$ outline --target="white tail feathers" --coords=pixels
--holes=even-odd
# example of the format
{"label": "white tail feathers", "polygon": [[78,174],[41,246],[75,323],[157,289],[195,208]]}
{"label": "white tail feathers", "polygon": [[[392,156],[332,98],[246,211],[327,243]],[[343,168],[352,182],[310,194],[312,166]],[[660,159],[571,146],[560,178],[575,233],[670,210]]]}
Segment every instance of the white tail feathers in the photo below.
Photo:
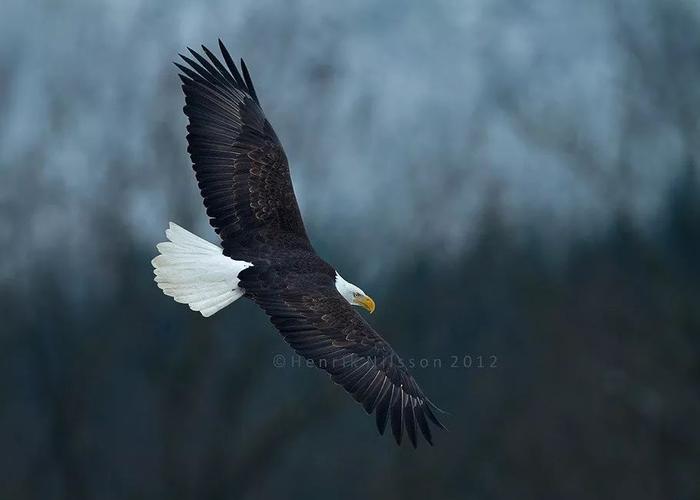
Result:
{"label": "white tail feathers", "polygon": [[152,260],[156,282],[166,295],[173,297],[176,302],[188,304],[191,309],[199,312],[207,318],[244,295],[244,290],[238,287],[238,274],[253,264],[243,261],[237,261],[223,255],[223,249],[193,234],[171,222],[165,234],[169,241],[157,244],[157,248],[160,254]]}

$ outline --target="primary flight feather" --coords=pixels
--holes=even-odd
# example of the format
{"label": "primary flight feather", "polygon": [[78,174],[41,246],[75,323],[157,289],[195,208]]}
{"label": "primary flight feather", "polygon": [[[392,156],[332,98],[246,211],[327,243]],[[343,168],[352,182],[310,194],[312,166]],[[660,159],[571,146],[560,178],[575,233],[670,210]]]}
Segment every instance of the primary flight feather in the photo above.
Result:
{"label": "primary flight feather", "polygon": [[160,254],[152,262],[158,286],[169,296],[206,316],[210,316],[242,296],[251,299],[263,309],[287,342],[300,354],[325,371],[370,413],[374,412],[379,432],[383,434],[389,421],[396,442],[401,443],[404,431],[415,448],[418,431],[432,445],[431,425],[445,429],[435,415],[435,407],[408,373],[405,365],[389,345],[351,306],[360,306],[373,313],[376,304],[360,288],[344,280],[336,270],[316,254],[308,238],[293,189],[286,156],[280,142],[262,110],[247,68],[242,59],[240,72],[220,40],[223,63],[203,45],[203,55],[189,49],[190,56],[180,55],[186,65],[177,63],[185,97],[184,111],[188,118],[188,149],[210,223],[221,238],[223,248],[203,240],[173,223],[165,233],[169,241],[157,245]]}

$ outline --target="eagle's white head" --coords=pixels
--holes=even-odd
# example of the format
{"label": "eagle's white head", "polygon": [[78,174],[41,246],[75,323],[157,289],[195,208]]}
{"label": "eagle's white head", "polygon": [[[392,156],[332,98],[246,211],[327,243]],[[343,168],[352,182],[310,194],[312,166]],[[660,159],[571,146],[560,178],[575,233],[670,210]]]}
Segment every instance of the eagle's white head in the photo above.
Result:
{"label": "eagle's white head", "polygon": [[339,275],[336,270],[335,285],[338,291],[351,305],[363,307],[371,313],[375,310],[375,304],[372,298],[366,295],[360,288],[353,284],[348,282]]}

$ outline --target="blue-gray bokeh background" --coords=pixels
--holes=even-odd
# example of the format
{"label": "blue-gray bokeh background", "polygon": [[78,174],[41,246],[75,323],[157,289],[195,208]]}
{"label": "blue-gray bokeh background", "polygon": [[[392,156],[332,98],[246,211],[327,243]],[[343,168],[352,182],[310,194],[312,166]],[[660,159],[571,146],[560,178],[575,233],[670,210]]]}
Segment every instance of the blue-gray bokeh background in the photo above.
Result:
{"label": "blue-gray bokeh background", "polygon": [[[9,0],[0,17],[0,244],[0,297],[4,316],[0,342],[0,489],[1,498],[265,498],[287,496],[354,498],[365,493],[390,498],[697,498],[699,457],[700,209],[697,174],[700,151],[700,5],[694,0],[547,0],[385,1],[125,1]],[[427,359],[432,367],[415,369],[417,381],[452,414],[434,449],[406,450],[375,436],[372,420],[323,375],[306,368],[273,368],[273,356],[291,352],[257,309],[241,301],[206,321],[162,295],[153,284],[149,261],[170,219],[213,240],[186,155],[183,101],[173,60],[188,46],[215,45],[218,37],[250,67],[263,107],[286,148],[300,205],[316,248],[347,277],[379,299],[374,323],[406,358]]]}

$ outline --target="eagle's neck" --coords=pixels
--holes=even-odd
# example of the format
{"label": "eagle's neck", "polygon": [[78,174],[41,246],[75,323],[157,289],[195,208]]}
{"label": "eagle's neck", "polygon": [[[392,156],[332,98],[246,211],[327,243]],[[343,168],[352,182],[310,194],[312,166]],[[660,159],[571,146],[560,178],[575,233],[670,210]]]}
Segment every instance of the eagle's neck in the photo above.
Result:
{"label": "eagle's neck", "polygon": [[353,304],[353,294],[358,292],[359,288],[355,285],[346,281],[336,270],[335,285],[337,290],[349,303]]}

